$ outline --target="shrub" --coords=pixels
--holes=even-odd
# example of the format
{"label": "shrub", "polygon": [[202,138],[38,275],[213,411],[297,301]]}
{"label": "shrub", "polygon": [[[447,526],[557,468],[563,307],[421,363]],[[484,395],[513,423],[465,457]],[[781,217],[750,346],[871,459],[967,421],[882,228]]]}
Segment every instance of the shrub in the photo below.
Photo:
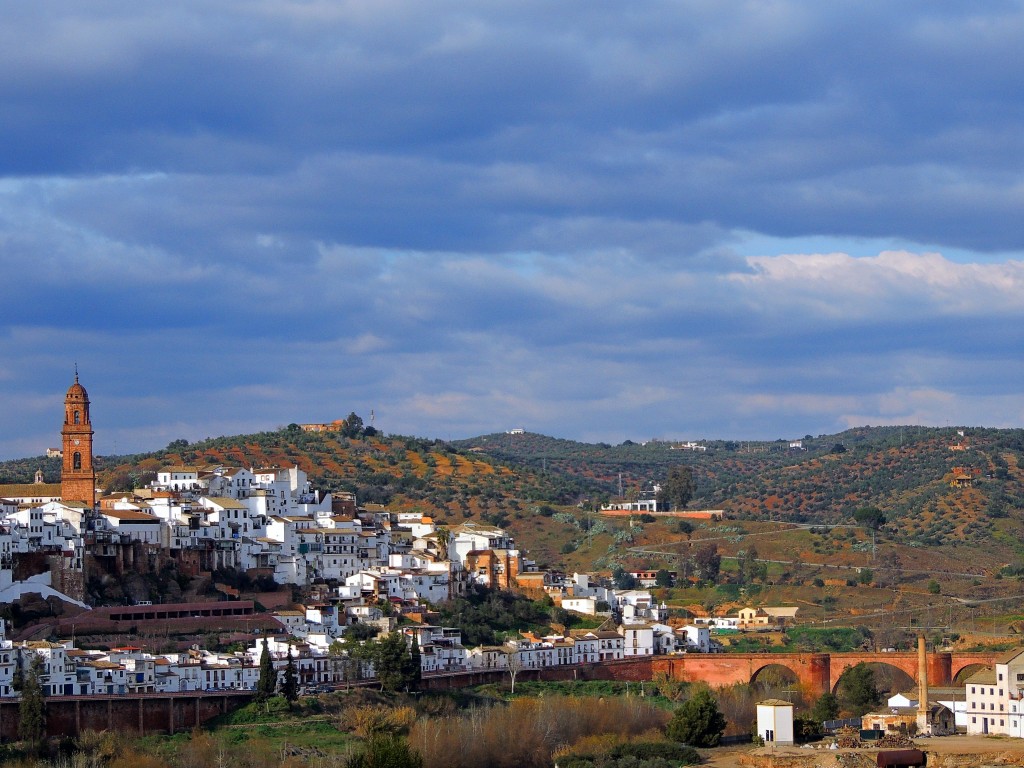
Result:
{"label": "shrub", "polygon": [[423,758],[402,739],[398,736],[386,734],[377,734],[366,741],[363,751],[349,758],[344,764],[345,768],[423,768]]}
{"label": "shrub", "polygon": [[693,748],[683,744],[668,742],[638,741],[640,742],[630,742],[618,745],[609,751],[609,756],[616,759],[629,756],[644,760],[649,760],[653,758],[660,758],[682,764],[696,764],[701,762],[701,755]]}
{"label": "shrub", "polygon": [[726,719],[719,710],[717,702],[708,688],[702,687],[697,690],[693,697],[677,708],[666,729],[666,734],[673,740],[697,747],[716,747],[726,726]]}
{"label": "shrub", "polygon": [[600,734],[636,735],[665,726],[667,713],[641,699],[612,697],[605,699],[548,696],[543,698],[519,698],[504,706],[471,710],[462,715],[437,718],[421,718],[410,730],[409,743],[423,755],[425,768],[475,768],[480,765],[498,768],[549,768],[557,745],[575,743],[585,736]]}

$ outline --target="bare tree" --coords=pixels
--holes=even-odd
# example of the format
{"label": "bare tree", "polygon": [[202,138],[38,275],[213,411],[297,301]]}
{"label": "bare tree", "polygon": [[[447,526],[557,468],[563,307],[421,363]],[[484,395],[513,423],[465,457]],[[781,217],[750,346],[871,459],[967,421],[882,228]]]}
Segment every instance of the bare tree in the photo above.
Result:
{"label": "bare tree", "polygon": [[516,678],[522,667],[522,659],[518,650],[510,650],[505,654],[506,664],[506,669],[511,681],[511,692],[514,696],[514,690]]}

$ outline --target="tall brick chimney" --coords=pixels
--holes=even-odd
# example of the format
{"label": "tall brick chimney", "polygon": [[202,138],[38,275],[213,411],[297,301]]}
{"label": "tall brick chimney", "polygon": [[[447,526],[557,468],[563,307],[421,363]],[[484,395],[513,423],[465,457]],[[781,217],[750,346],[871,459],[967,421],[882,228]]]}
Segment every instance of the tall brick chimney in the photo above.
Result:
{"label": "tall brick chimney", "polygon": [[918,637],[918,692],[917,729],[919,734],[931,734],[931,728],[929,719],[928,690],[928,670],[926,650],[926,643],[924,634],[920,633]]}

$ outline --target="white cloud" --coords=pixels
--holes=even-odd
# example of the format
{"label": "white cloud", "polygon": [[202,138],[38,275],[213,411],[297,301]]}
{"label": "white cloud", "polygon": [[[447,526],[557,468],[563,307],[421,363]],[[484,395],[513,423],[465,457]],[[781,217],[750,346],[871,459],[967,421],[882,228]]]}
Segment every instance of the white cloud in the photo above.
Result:
{"label": "white cloud", "polygon": [[855,258],[843,253],[819,254],[794,254],[749,258],[755,273],[731,275],[730,279],[758,295],[784,296],[786,302],[807,302],[834,317],[841,315],[846,318],[900,317],[907,308],[936,315],[964,315],[1021,314],[1019,297],[1024,289],[1024,262],[1013,261],[997,264],[964,264],[953,262],[936,253],[918,254],[888,250],[874,257]]}

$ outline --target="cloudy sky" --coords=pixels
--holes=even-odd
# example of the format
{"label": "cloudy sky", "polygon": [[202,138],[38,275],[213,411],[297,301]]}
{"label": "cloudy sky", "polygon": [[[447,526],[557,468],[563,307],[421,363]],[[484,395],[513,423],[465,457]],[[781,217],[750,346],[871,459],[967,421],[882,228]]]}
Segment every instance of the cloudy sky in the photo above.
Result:
{"label": "cloudy sky", "polygon": [[628,3],[434,0],[182,0],[171,3],[0,0],[0,459],[38,454],[58,441],[63,397],[77,364],[92,399],[98,453],[152,450],[178,438],[195,439],[371,413],[383,431],[454,439],[516,427],[583,440],[803,437],[865,424],[1024,425],[1024,104],[1023,3],[698,1]]}

